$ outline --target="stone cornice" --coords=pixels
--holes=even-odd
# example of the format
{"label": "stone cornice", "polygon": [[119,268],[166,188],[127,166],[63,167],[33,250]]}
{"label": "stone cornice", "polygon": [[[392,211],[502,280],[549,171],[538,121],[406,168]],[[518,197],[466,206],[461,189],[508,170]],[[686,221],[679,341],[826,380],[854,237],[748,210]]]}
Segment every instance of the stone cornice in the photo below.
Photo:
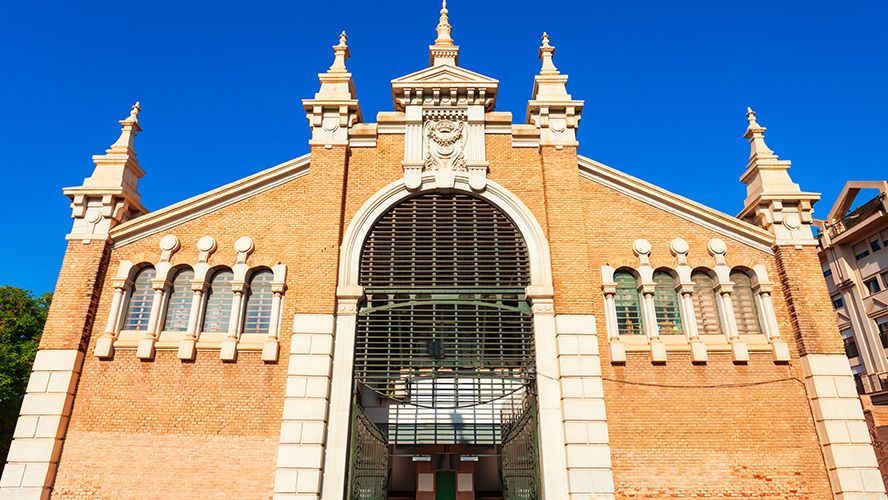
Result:
{"label": "stone cornice", "polygon": [[171,228],[274,188],[308,173],[310,158],[310,153],[215,189],[137,218],[115,227],[110,234],[116,248]]}
{"label": "stone cornice", "polygon": [[684,219],[707,228],[723,236],[727,237],[761,251],[772,254],[773,234],[758,227],[643,181],[585,157],[578,156],[580,175],[589,180],[602,184],[630,197],[651,205]]}

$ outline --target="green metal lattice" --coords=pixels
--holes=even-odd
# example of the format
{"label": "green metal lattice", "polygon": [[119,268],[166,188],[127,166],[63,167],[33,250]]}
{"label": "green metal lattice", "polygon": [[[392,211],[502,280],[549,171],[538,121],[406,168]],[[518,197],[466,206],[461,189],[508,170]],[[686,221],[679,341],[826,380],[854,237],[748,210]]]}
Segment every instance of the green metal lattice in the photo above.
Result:
{"label": "green metal lattice", "polygon": [[349,451],[348,500],[385,500],[387,496],[387,486],[389,474],[388,461],[388,441],[386,435],[367,417],[358,401],[356,396],[353,400],[352,411],[351,440]]}
{"label": "green metal lattice", "polygon": [[512,416],[503,422],[502,433],[502,466],[503,500],[537,500],[541,498],[541,491],[538,442],[537,407],[536,397],[532,392],[528,392],[523,399],[522,404]]}

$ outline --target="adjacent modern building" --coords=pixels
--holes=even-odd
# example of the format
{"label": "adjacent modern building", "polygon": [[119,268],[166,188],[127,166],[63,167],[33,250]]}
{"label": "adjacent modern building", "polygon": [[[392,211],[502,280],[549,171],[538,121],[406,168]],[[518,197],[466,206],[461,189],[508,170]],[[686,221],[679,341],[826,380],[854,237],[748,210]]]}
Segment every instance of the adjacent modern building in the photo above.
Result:
{"label": "adjacent modern building", "polygon": [[95,169],[81,186],[64,189],[71,202],[73,224],[59,280],[0,486],[0,499],[156,499],[395,500],[688,498],[883,499],[887,498],[822,270],[811,210],[819,195],[803,191],[789,176],[790,163],[769,150],[753,111],[737,127],[751,145],[750,157],[733,164],[748,194],[739,216],[721,213],[578,154],[577,135],[585,102],[567,93],[567,77],[554,66],[554,48],[545,34],[537,55],[543,62],[521,119],[495,108],[500,81],[461,67],[444,5],[426,67],[391,81],[394,109],[365,120],[346,61],[350,54],[343,32],[317,93],[302,102],[313,136],[300,156],[199,196],[151,212],[142,204],[137,181],[146,174],[135,155],[140,109],[137,103],[107,153],[94,156]]}
{"label": "adjacent modern building", "polygon": [[[888,198],[888,181],[865,182],[851,181],[846,184],[826,220],[818,220],[821,264],[846,350],[860,392],[874,395],[888,390],[888,249]],[[878,190],[878,195],[850,211],[861,189]]]}

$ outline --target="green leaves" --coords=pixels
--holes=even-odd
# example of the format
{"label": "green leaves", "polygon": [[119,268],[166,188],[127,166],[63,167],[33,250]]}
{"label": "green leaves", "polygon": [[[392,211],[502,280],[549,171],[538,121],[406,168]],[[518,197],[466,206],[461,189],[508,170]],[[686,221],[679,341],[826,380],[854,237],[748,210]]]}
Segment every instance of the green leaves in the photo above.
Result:
{"label": "green leaves", "polygon": [[0,288],[0,464],[4,464],[18,415],[49,308],[52,298],[51,292],[38,297],[27,290],[6,285]]}

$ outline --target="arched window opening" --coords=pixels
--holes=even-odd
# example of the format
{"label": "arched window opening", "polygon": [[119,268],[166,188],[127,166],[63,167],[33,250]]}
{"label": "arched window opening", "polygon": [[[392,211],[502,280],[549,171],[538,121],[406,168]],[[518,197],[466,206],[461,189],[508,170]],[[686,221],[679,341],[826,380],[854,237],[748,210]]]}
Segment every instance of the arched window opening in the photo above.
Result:
{"label": "arched window opening", "polygon": [[187,268],[181,270],[176,274],[172,284],[168,301],[165,321],[163,331],[187,331],[191,307],[194,295],[191,285],[194,275],[193,270]]}
{"label": "arched window opening", "polygon": [[762,332],[759,314],[752,289],[752,281],[748,274],[740,270],[731,272],[730,278],[734,285],[732,295],[732,303],[737,326],[738,333],[742,335],[761,334]]}
{"label": "arched window opening", "polygon": [[147,330],[152,307],[153,295],[153,289],[151,281],[155,278],[156,272],[153,267],[149,266],[141,269],[136,274],[128,303],[124,325],[124,330]]}
{"label": "arched window opening", "polygon": [[229,269],[224,269],[216,272],[213,276],[208,289],[202,331],[207,332],[227,332],[229,325],[234,294],[231,289],[231,282],[233,279],[233,272]]}
{"label": "arched window opening", "polygon": [[614,280],[616,284],[615,300],[618,331],[620,335],[639,334],[643,334],[640,304],[637,279],[633,274],[627,271],[617,271],[614,275]]}
{"label": "arched window opening", "polygon": [[694,285],[693,296],[693,301],[699,335],[711,335],[722,334],[719,312],[714,288],[715,283],[711,276],[707,273],[702,271],[694,271],[691,276]]}
{"label": "arched window opening", "polygon": [[266,269],[252,274],[250,281],[249,288],[247,292],[244,319],[243,333],[268,333],[270,325],[272,304],[274,296],[271,286],[273,275],[272,271]]}
{"label": "arched window opening", "polygon": [[683,330],[682,326],[678,293],[676,289],[677,284],[675,278],[667,272],[663,271],[656,271],[653,276],[655,284],[654,303],[656,314],[658,332],[661,335],[683,334]]}

